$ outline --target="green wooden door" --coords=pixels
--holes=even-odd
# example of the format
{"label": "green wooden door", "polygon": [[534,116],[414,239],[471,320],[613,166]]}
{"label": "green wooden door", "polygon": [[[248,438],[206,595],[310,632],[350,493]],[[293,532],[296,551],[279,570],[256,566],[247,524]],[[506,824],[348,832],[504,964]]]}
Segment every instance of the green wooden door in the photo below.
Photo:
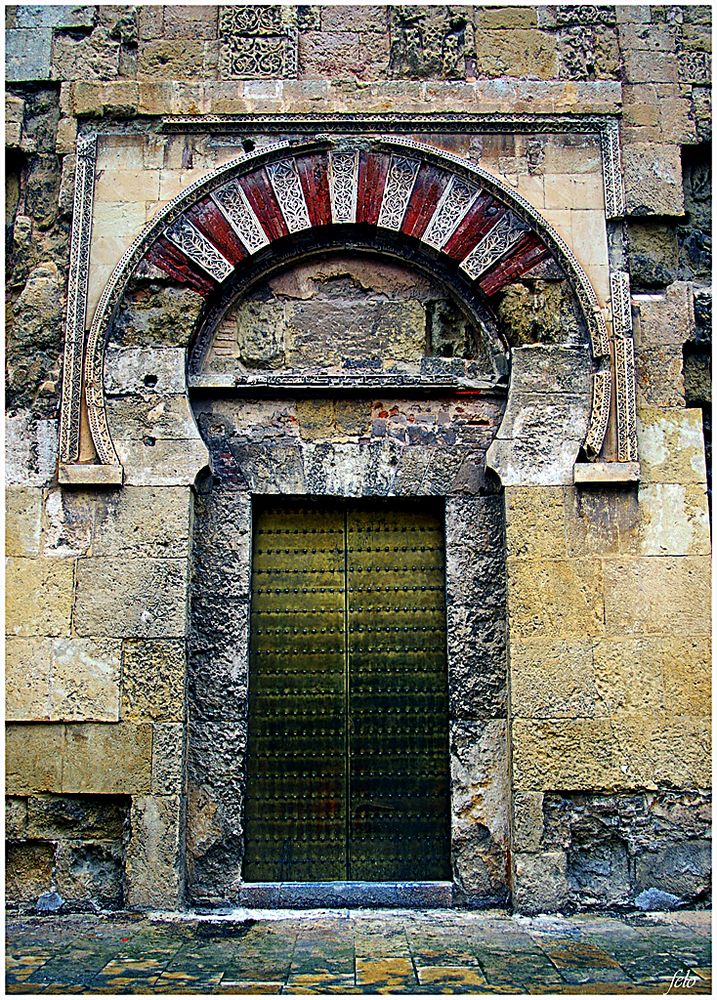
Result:
{"label": "green wooden door", "polygon": [[444,554],[442,512],[426,500],[416,503],[286,501],[282,499],[255,509],[253,553],[248,761],[244,877],[247,881],[436,880],[450,878],[447,692],[445,643]]}

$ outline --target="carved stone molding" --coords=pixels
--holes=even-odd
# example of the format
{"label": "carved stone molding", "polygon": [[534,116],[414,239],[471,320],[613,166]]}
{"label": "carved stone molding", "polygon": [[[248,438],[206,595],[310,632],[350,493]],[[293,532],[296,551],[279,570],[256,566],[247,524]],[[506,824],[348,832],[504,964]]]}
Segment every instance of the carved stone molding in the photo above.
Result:
{"label": "carved stone molding", "polygon": [[97,141],[96,132],[78,138],[68,287],[64,350],[59,452],[61,464],[70,464],[77,461],[79,455],[83,376],[82,376],[89,273],[89,262],[92,228]]}
{"label": "carved stone molding", "polygon": [[163,118],[161,127],[164,132],[238,134],[284,134],[288,132],[313,135],[323,132],[330,134],[391,134],[442,133],[493,134],[521,132],[531,134],[595,134],[599,136],[602,161],[606,219],[622,218],[626,212],[618,118],[609,115],[511,114],[474,114],[465,112],[420,114],[387,112],[383,113],[309,113],[305,114],[170,116]]}
{"label": "carved stone molding", "polygon": [[[135,268],[148,253],[161,262],[161,240],[168,241],[203,273],[204,291],[224,282],[240,262],[193,227],[186,215],[201,198],[227,220],[247,253],[266,252],[274,237],[271,232],[294,233],[314,225],[363,222],[412,235],[447,257],[488,296],[551,255],[564,272],[576,294],[589,329],[593,356],[598,361],[611,357],[603,310],[583,269],[567,245],[530,204],[495,177],[459,157],[408,138],[360,140],[353,149],[348,135],[336,142],[326,135],[310,143],[277,142],[240,156],[197,181],[163,207],[121,258],[100,298],[87,340],[84,368],[85,394],[92,437],[101,463],[118,464],[106,420],[103,382],[104,344],[114,311]],[[593,417],[584,447],[592,457],[599,454],[609,417],[612,378],[602,369],[596,373],[593,394]],[[470,116],[474,130],[498,131],[509,123],[534,131],[576,130],[576,119],[566,116],[515,116],[488,121],[480,116]],[[73,340],[68,340],[62,412],[74,412],[70,400],[80,399],[82,380]],[[78,186],[73,245],[81,243],[82,219],[91,221],[91,196],[84,176],[84,187]],[[613,120],[582,116],[579,131],[617,136]],[[429,203],[422,197],[420,212],[411,201],[430,170],[442,176]],[[319,204],[302,157],[313,156],[312,169],[323,173],[326,204]],[[618,394],[633,387],[633,403],[622,406],[623,428],[634,409],[634,370],[630,381],[623,353],[623,378],[615,383]],[[267,203],[252,196],[253,186],[261,182],[272,195],[268,218],[256,207]],[[443,115],[430,119],[432,131],[457,127],[457,116]],[[366,184],[377,188],[371,196],[379,199],[372,217]],[[290,122],[316,125],[318,116],[299,116]],[[410,118],[410,130],[420,132],[422,121]],[[176,131],[177,119],[163,123],[166,131]],[[213,131],[211,119],[201,118],[206,131]],[[214,123],[226,130],[226,119]],[[79,440],[79,416],[74,439]],[[88,229],[84,239],[89,249]]]}
{"label": "carved stone molding", "polygon": [[636,425],[636,395],[634,349],[632,337],[615,337],[613,343],[614,351],[618,462],[638,462],[638,447]]}

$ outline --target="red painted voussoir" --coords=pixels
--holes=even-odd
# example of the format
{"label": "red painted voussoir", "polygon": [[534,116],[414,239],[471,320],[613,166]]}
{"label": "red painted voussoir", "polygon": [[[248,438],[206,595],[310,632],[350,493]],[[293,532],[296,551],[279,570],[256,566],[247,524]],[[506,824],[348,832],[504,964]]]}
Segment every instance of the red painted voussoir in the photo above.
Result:
{"label": "red painted voussoir", "polygon": [[288,235],[288,229],[284,220],[283,215],[274,195],[268,176],[264,168],[261,168],[238,179],[243,189],[251,206],[270,241]]}
{"label": "red painted voussoir", "polygon": [[199,271],[192,261],[180,250],[164,237],[160,236],[154,243],[147,252],[146,258],[149,262],[162,269],[179,283],[187,285],[206,298],[217,287],[213,280]]}
{"label": "red painted voussoir", "polygon": [[449,181],[450,176],[447,172],[428,163],[423,162],[420,167],[414,185],[401,228],[402,232],[416,238],[421,238],[425,231],[432,217],[438,202]]}
{"label": "red painted voussoir", "polygon": [[527,233],[513,249],[510,254],[483,276],[479,283],[479,287],[486,295],[491,296],[517,278],[524,274],[538,263],[550,256],[550,252],[535,234]]}
{"label": "red painted voussoir", "polygon": [[185,214],[187,218],[234,266],[243,259],[248,256],[248,252],[230,225],[211,199],[205,198],[189,209]]}
{"label": "red painted voussoir", "polygon": [[312,226],[330,225],[332,221],[326,154],[311,154],[297,158],[296,163]]}
{"label": "red painted voussoir", "polygon": [[390,160],[388,155],[362,151],[360,155],[359,166],[357,206],[357,222],[363,222],[372,225],[376,225],[379,217]]}
{"label": "red painted voussoir", "polygon": [[443,249],[446,254],[452,258],[459,261],[463,260],[483,237],[488,233],[507,210],[503,204],[487,192],[482,192],[472,207],[461,222]]}

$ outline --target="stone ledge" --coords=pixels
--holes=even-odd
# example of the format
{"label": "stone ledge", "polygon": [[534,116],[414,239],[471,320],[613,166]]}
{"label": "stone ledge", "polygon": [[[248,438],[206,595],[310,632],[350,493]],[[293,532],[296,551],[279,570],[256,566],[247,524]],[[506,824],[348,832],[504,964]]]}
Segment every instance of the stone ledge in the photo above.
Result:
{"label": "stone ledge", "polygon": [[615,485],[636,483],[640,482],[640,462],[594,462],[592,463],[576,463],[574,467],[574,483],[578,485]]}
{"label": "stone ledge", "polygon": [[60,464],[58,474],[58,482],[62,485],[115,486],[121,486],[123,482],[123,465]]}
{"label": "stone ledge", "polygon": [[275,883],[244,883],[239,890],[239,905],[253,907],[299,908],[332,907],[362,907],[447,908],[453,905],[452,882],[391,882],[337,881],[310,883],[293,882]]}

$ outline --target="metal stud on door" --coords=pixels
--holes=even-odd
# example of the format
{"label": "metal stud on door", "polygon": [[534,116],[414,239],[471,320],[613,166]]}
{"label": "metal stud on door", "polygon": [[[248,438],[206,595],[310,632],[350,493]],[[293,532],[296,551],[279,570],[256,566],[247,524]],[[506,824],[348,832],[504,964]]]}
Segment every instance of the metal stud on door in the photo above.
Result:
{"label": "metal stud on door", "polygon": [[255,511],[245,877],[246,881],[437,880],[449,877],[448,834],[448,778],[443,535],[441,512],[414,505],[360,502],[320,504],[304,500],[268,505]]}

